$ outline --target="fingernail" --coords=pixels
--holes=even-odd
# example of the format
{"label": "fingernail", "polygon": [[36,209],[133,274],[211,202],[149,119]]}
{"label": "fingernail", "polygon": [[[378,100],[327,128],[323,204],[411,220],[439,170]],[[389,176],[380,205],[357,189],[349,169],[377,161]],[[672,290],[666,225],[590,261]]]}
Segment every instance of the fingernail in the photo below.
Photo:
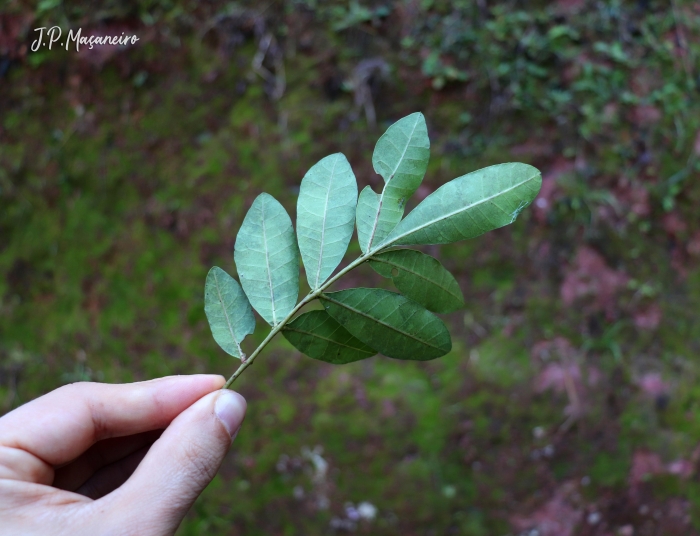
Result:
{"label": "fingernail", "polygon": [[239,394],[230,390],[223,390],[218,396],[215,405],[215,414],[224,425],[230,436],[234,437],[240,427],[245,415],[247,405],[245,399]]}

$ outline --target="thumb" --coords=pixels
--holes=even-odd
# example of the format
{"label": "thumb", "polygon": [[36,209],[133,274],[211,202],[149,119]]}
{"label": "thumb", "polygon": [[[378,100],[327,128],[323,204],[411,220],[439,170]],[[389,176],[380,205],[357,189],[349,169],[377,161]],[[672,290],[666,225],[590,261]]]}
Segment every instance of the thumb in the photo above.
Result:
{"label": "thumb", "polygon": [[114,509],[118,512],[130,512],[131,523],[137,524],[139,534],[173,534],[195,500],[216,474],[245,416],[246,402],[242,396],[231,390],[222,390],[203,397],[175,418],[161,436],[153,445],[137,469],[125,484],[112,494],[112,498],[121,504]]}

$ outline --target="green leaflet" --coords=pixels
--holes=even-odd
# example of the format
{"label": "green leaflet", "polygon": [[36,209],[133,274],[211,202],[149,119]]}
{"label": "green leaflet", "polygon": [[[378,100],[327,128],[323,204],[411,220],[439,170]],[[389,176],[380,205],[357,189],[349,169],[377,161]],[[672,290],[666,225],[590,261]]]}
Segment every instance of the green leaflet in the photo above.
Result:
{"label": "green leaflet", "polygon": [[237,281],[220,268],[215,266],[211,268],[207,276],[205,286],[205,312],[214,338],[221,348],[229,354],[240,359],[244,359],[245,355],[242,351],[240,344],[247,335],[253,333],[255,328],[255,319],[249,301]]}
{"label": "green leaflet", "polygon": [[381,275],[392,279],[398,290],[407,297],[422,305],[431,311],[439,313],[448,313],[461,308],[464,304],[464,298],[457,282],[450,272],[446,270],[438,260],[419,251],[408,249],[398,249],[389,251],[373,256],[369,264]]}
{"label": "green leaflet", "polygon": [[338,153],[323,158],[308,171],[302,181],[297,206],[297,228],[298,244],[306,271],[307,280],[312,290],[316,289],[327,280],[344,256],[353,233],[357,196],[357,182],[349,163],[343,154]]}
{"label": "green leaflet", "polygon": [[245,217],[235,242],[234,257],[242,286],[253,308],[270,324],[274,326],[283,320],[295,306],[299,290],[299,253],[291,221],[282,205],[269,194],[263,193],[256,198]]}
{"label": "green leaflet", "polygon": [[357,207],[357,221],[358,237],[362,251],[367,252],[382,241],[400,221],[403,216],[406,201],[416,190],[422,181],[428,165],[430,144],[424,117],[422,113],[414,113],[394,123],[378,140],[372,158],[374,170],[383,177],[385,184],[381,194],[377,194],[369,187],[364,188],[360,195]]}
{"label": "green leaflet", "polygon": [[475,237],[489,231],[512,223],[523,209],[531,202],[540,190],[541,182],[541,174],[537,169],[527,164],[515,163],[507,163],[484,168],[455,179],[442,186],[424,200],[398,224],[380,246],[382,248],[394,245],[444,244]]}
{"label": "green leaflet", "polygon": [[325,310],[315,310],[302,314],[283,328],[282,333],[287,340],[300,351],[306,355],[315,359],[335,364],[344,364],[364,359],[375,355],[377,352],[354,337],[331,317]]}
{"label": "green leaflet", "polygon": [[356,338],[389,357],[407,360],[430,360],[446,354],[451,350],[451,340],[447,328],[440,319],[416,303],[396,293],[380,289],[355,288],[321,295],[321,300],[325,308],[332,317]]}

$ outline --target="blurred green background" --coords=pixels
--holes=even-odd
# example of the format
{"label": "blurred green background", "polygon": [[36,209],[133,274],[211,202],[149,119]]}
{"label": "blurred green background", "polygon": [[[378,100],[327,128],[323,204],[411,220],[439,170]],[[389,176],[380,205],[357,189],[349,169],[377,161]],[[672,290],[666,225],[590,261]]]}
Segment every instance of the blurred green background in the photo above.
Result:
{"label": "blurred green background", "polygon": [[[445,358],[420,364],[380,358],[335,367],[307,359],[279,337],[235,385],[250,403],[246,423],[222,469],[188,516],[179,534],[283,535],[352,533],[382,535],[700,535],[700,183],[700,4],[690,0],[560,0],[555,2],[435,0],[222,2],[186,0],[106,1],[4,0],[0,6],[0,413],[63,384],[80,380],[127,382],[174,374],[209,372],[229,375],[237,365],[213,342],[203,311],[203,282],[214,263],[235,274],[232,253],[236,233],[252,200],[264,190],[279,199],[293,216],[300,179],[319,158],[341,150],[351,161],[361,187],[382,181],[370,167],[373,144],[388,125],[414,110],[425,113],[432,141],[431,162],[419,198],[454,177],[493,163],[523,160],[544,172],[543,192],[512,226],[454,245],[429,248],[457,277],[467,298],[466,310],[447,316],[455,349]],[[36,27],[57,25],[96,35],[136,34],[141,40],[131,48],[30,49]],[[359,269],[344,285],[386,285],[369,269]],[[266,335],[261,322],[251,344]]]}

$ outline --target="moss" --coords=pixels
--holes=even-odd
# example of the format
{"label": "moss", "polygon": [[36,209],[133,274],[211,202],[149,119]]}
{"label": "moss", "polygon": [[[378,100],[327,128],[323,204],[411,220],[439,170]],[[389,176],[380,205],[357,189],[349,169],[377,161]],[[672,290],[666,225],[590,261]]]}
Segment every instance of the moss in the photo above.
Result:
{"label": "moss", "polygon": [[[528,208],[513,226],[469,242],[440,247],[440,257],[466,290],[467,310],[447,317],[455,341],[453,353],[436,362],[407,364],[381,358],[335,368],[303,359],[281,339],[236,384],[250,402],[247,423],[223,469],[183,524],[181,534],[314,534],[326,532],[331,516],[342,516],[345,502],[370,501],[379,508],[379,519],[362,533],[506,534],[512,529],[505,520],[549,498],[554,483],[591,475],[587,495],[591,502],[626,488],[633,450],[649,448],[669,459],[689,458],[699,438],[696,358],[699,347],[700,270],[685,246],[698,229],[695,137],[700,127],[700,99],[674,44],[679,24],[663,2],[588,4],[578,13],[559,12],[562,3],[501,1],[483,10],[474,2],[419,2],[412,14],[404,4],[388,2],[389,14],[351,20],[343,2],[274,2],[262,18],[282,48],[287,91],[275,102],[250,64],[259,44],[244,31],[239,46],[227,48],[224,41],[241,28],[207,26],[230,15],[216,4],[175,0],[133,4],[113,0],[99,14],[81,2],[45,4],[36,21],[96,23],[130,17],[159,36],[95,69],[65,51],[15,61],[0,87],[3,110],[0,144],[0,407],[5,411],[65,382],[84,379],[118,382],[191,372],[230,373],[236,365],[211,340],[201,305],[204,275],[212,263],[234,272],[231,247],[250,202],[262,190],[275,195],[293,214],[299,180],[316,159],[339,150],[348,155],[362,186],[378,181],[369,164],[376,133],[404,113],[422,109],[429,124],[433,151],[424,194],[453,177],[496,162],[519,160],[539,165],[557,186],[552,209],[542,221]],[[599,383],[582,387],[588,409],[563,433],[565,395],[532,392],[532,379],[542,368],[529,354],[534,343],[559,336],[570,339],[583,366],[601,371]],[[612,317],[584,301],[563,305],[559,287],[581,246],[595,247],[610,266],[637,282],[615,295]],[[390,74],[371,83],[378,124],[372,129],[349,84],[359,60],[381,56]],[[323,445],[331,509],[319,511],[312,466],[301,450]],[[671,387],[662,407],[641,393],[635,379],[648,370],[660,371]],[[662,476],[656,501],[681,496],[700,508],[696,484]],[[649,210],[636,214],[620,194],[629,182],[649,192]],[[661,323],[651,331],[635,327],[635,313],[651,303],[661,308]],[[688,36],[689,58],[697,58],[697,22],[690,18],[679,23]],[[667,213],[678,216],[687,227],[674,235],[664,224]],[[277,470],[283,456],[297,460],[288,471]],[[576,165],[557,177],[562,158]],[[533,456],[552,443],[553,458]],[[250,345],[264,338],[265,326],[259,325]]]}

